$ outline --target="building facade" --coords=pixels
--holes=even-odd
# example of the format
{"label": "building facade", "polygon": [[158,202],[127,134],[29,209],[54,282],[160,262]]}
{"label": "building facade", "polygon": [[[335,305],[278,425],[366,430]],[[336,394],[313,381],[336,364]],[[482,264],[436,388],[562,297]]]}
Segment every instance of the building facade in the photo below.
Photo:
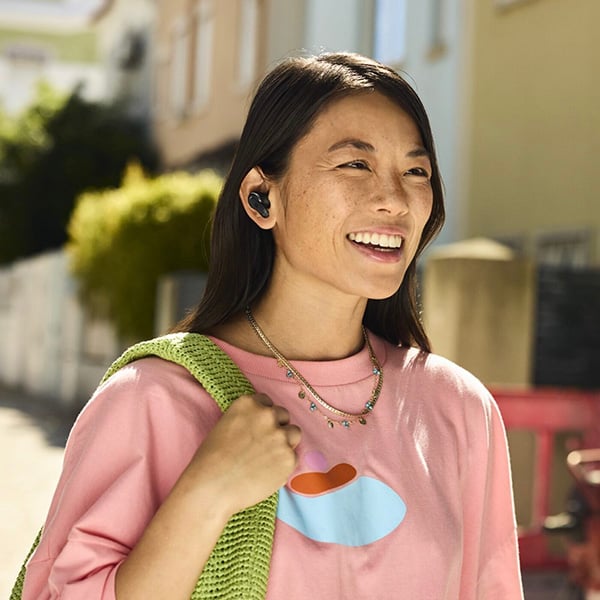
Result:
{"label": "building facade", "polygon": [[30,103],[35,95],[38,82],[43,79],[57,89],[68,93],[78,86],[84,97],[93,100],[104,98],[106,94],[106,82],[94,31],[89,22],[99,6],[99,0],[70,3],[48,0],[44,2],[0,0],[0,101],[4,109],[10,114],[16,113]]}
{"label": "building facade", "polygon": [[575,11],[567,0],[173,0],[10,1],[0,0],[0,94],[4,107],[10,111],[27,104],[40,77],[64,90],[83,82],[85,94],[93,98],[124,99],[139,116],[152,119],[152,129],[166,169],[213,166],[225,172],[240,132],[254,87],[264,73],[284,56],[330,50],[357,51],[377,58],[404,72],[421,96],[430,116],[446,191],[447,221],[439,243],[481,236],[494,238],[543,264],[597,265],[600,261],[600,190],[594,176],[596,153],[600,144],[600,85],[594,75],[600,69],[600,53],[593,29],[600,10],[597,0],[579,0]]}
{"label": "building facade", "polygon": [[457,0],[255,0],[176,0],[168,3],[163,0],[158,2],[155,56],[154,132],[166,168],[216,167],[225,172],[241,129],[255,85],[263,73],[285,56],[330,51],[354,51],[372,56],[403,71],[422,97],[431,119],[446,187],[449,218],[441,240],[460,238],[463,219],[458,176],[461,111],[464,104],[461,98],[463,75],[457,76],[464,58],[462,3]]}
{"label": "building facade", "polygon": [[600,82],[596,74],[600,71],[600,42],[596,33],[596,24],[600,18],[600,4],[595,0],[578,0],[576,10],[569,0],[471,1],[473,23],[469,129],[468,170],[465,187],[468,201],[466,231],[468,235],[484,235],[506,242],[538,263],[582,267],[600,264],[600,184],[596,175],[600,143]]}
{"label": "building facade", "polygon": [[447,225],[441,240],[460,238],[461,214],[456,166],[460,97],[460,79],[453,76],[459,65],[460,17],[458,0],[179,0],[88,0],[81,2],[54,0],[23,2],[0,0],[0,49],[6,60],[0,59],[0,78],[12,85],[2,85],[6,107],[21,107],[31,98],[36,82],[43,78],[67,92],[82,83],[85,96],[91,99],[122,100],[134,115],[152,121],[152,131],[166,169],[212,167],[226,171],[255,86],[262,74],[284,56],[329,51],[356,51],[370,55],[406,72],[428,109],[436,137],[449,208]]}
{"label": "building facade", "polygon": [[153,131],[162,155],[163,164],[167,169],[206,166],[226,168],[248,108],[247,102],[253,85],[266,64],[265,43],[267,29],[265,19],[266,3],[261,0],[169,0],[160,0],[157,4],[157,23],[155,33],[154,62],[155,79],[153,105]]}

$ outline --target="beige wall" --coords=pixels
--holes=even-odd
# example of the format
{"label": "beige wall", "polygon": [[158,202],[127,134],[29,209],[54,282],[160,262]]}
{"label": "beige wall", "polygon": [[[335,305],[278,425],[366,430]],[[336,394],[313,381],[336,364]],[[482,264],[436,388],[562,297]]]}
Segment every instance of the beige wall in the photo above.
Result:
{"label": "beige wall", "polygon": [[[188,108],[183,114],[175,115],[170,100],[174,55],[172,41],[174,28],[178,19],[183,19],[189,29],[190,57],[193,56],[195,10],[198,5],[198,1],[184,0],[159,0],[156,35],[157,44],[155,78],[155,112],[154,133],[166,166],[173,167],[186,165],[201,153],[212,150],[227,142],[239,137],[248,107],[253,84],[241,86],[238,77],[238,56],[240,29],[244,24],[240,23],[240,0],[213,0],[214,25],[210,93],[208,101],[200,110],[193,106],[192,94],[195,66],[193,58],[188,62],[187,85]],[[264,37],[259,31],[256,72],[258,77],[263,72],[265,49]],[[260,31],[265,27],[265,2],[261,2]]]}
{"label": "beige wall", "polygon": [[600,2],[593,0],[534,0],[519,3],[510,9],[498,10],[492,0],[472,0],[474,23],[472,90],[472,136],[470,146],[468,186],[469,206],[468,234],[494,236],[528,234],[530,245],[540,233],[583,229],[592,230],[594,262],[600,263],[600,186],[598,178],[600,147],[600,41],[597,32],[600,15]]}

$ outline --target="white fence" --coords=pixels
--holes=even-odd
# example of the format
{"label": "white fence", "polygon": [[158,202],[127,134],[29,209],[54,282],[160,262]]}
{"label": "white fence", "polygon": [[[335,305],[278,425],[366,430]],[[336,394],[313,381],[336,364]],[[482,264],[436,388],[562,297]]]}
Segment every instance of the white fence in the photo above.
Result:
{"label": "white fence", "polygon": [[90,318],[78,300],[76,283],[69,274],[66,254],[60,250],[17,262],[0,270],[0,382],[49,399],[57,399],[66,406],[73,405],[87,399],[98,383],[108,365],[118,354],[121,349],[113,328],[109,322]]}

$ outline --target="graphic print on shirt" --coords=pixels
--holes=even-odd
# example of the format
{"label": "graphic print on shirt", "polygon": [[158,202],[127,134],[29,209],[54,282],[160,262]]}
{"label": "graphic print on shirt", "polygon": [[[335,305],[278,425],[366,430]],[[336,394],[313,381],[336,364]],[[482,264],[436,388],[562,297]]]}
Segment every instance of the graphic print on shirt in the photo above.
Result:
{"label": "graphic print on shirt", "polygon": [[303,455],[303,462],[312,470],[292,477],[288,485],[280,489],[277,516],[280,520],[312,540],[355,547],[370,544],[386,536],[398,527],[406,515],[406,505],[400,496],[386,484],[372,477],[360,476],[351,464],[340,463],[330,468],[325,457],[318,450]]}

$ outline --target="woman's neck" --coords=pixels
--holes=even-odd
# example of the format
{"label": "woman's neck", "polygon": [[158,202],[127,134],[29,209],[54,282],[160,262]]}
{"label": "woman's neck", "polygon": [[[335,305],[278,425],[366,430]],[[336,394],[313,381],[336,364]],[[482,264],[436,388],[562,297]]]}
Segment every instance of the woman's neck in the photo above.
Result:
{"label": "woman's neck", "polygon": [[[366,301],[360,299],[344,303],[336,302],[332,299],[327,302],[317,302],[308,297],[283,299],[267,293],[251,307],[252,314],[257,324],[271,343],[289,360],[332,360],[344,358],[358,352],[363,346],[362,322]],[[245,313],[241,313],[226,323],[214,329],[211,333],[223,340],[242,349],[259,354],[270,355],[270,351],[253,329]]]}

